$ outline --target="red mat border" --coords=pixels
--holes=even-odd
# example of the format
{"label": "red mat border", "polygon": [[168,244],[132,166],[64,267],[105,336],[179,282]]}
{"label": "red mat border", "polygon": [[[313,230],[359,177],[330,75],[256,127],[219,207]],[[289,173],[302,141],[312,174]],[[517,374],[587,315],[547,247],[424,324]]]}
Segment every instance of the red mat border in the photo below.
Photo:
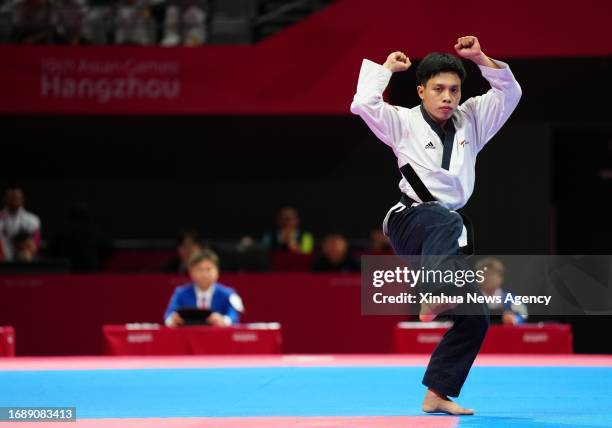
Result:
{"label": "red mat border", "polygon": [[[75,422],[48,424],[59,427],[68,426],[75,428],[195,428],[284,428],[290,427],[299,428],[378,428],[404,428],[408,427],[431,428],[455,428],[458,424],[458,417],[450,416],[372,416],[342,417],[338,416],[328,417],[295,417],[288,417],[200,418],[135,418],[113,419],[82,419]],[[41,428],[41,422],[20,422],[17,427],[24,428]],[[4,423],[0,422],[0,427],[15,428],[15,423],[10,422]]]}
{"label": "red mat border", "polygon": [[[429,359],[429,355],[294,355],[272,356],[191,356],[143,357],[117,357],[95,356],[69,357],[26,357],[0,358],[0,371],[18,370],[94,370],[188,368],[241,368],[264,367],[378,367],[382,366],[419,367],[425,366]],[[522,355],[482,355],[477,358],[475,366],[523,366],[556,367],[570,366],[574,367],[612,367],[612,355]]]}

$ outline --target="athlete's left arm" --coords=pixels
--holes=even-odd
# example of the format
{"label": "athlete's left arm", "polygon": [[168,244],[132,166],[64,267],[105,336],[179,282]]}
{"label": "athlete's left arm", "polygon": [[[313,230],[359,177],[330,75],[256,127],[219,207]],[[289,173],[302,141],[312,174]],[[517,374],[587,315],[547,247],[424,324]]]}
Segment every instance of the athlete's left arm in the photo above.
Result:
{"label": "athlete's left arm", "polygon": [[477,146],[479,150],[494,136],[508,119],[518,104],[521,97],[522,91],[520,86],[514,77],[508,65],[500,61],[493,60],[484,54],[476,37],[472,36],[466,36],[458,39],[454,47],[458,55],[473,62],[478,65],[483,76],[489,81],[491,88],[486,94],[468,99],[462,104],[461,109],[472,118],[476,125],[478,136]]}

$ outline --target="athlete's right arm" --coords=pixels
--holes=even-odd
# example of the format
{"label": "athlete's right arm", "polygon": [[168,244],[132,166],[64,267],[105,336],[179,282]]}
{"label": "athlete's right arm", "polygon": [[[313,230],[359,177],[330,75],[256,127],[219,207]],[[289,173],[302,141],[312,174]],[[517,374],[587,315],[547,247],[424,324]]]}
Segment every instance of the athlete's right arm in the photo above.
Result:
{"label": "athlete's right arm", "polygon": [[407,56],[399,51],[390,54],[382,66],[364,58],[361,68],[356,93],[350,108],[352,113],[357,114],[362,118],[379,139],[391,146],[402,137],[402,125],[398,109],[383,101],[383,93],[388,84],[393,72],[407,71],[411,64]]}

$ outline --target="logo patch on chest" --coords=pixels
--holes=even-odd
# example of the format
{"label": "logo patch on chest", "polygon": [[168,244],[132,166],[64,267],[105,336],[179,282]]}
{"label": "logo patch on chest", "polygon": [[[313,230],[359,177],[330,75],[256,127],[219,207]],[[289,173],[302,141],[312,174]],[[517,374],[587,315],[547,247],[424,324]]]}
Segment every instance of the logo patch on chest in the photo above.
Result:
{"label": "logo patch on chest", "polygon": [[426,146],[425,144],[425,149],[435,149],[435,144],[434,146],[433,142],[429,142]]}
{"label": "logo patch on chest", "polygon": [[462,147],[464,147],[464,146],[469,144],[469,142],[465,140],[463,140],[458,144]]}

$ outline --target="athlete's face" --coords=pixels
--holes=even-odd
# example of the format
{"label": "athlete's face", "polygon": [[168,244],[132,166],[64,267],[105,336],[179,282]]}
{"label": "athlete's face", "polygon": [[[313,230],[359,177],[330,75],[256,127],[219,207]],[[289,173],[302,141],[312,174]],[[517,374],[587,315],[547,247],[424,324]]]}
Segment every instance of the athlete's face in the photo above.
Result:
{"label": "athlete's face", "polygon": [[455,111],[460,101],[461,95],[461,81],[459,77],[456,73],[448,72],[442,72],[429,79],[424,86],[422,85],[417,86],[417,91],[420,98],[426,111],[440,126],[444,126],[447,120],[451,118]]}

